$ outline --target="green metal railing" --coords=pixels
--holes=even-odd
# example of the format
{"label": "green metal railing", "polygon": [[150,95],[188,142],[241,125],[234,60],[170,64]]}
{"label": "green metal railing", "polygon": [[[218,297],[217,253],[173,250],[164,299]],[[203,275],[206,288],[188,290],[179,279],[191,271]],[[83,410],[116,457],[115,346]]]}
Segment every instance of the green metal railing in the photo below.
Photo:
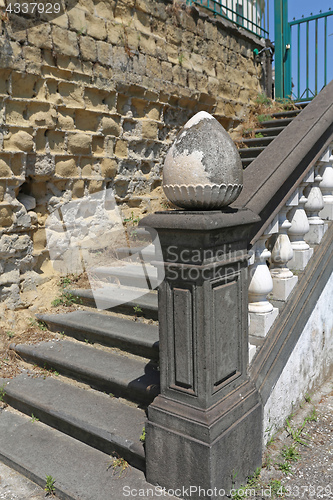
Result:
{"label": "green metal railing", "polygon": [[[328,65],[328,37],[333,34],[333,21],[329,30],[328,28],[329,20],[333,20],[331,11],[295,20],[288,22],[288,0],[275,0],[274,6],[275,26],[275,97],[280,98],[291,98],[297,102],[308,101],[315,97],[318,93],[333,77],[332,65]],[[332,30],[332,34],[327,32]]]}
{"label": "green metal railing", "polygon": [[[269,34],[269,5],[265,8],[265,0],[187,0],[187,5],[195,4],[197,6],[212,12],[215,17],[219,16],[229,20],[238,26],[252,33],[261,38],[268,38]],[[266,0],[266,4],[270,3]]]}
{"label": "green metal railing", "polygon": [[[333,14],[333,12],[329,11],[290,22],[289,21],[290,32],[290,41],[295,40],[296,50],[295,59],[292,54],[291,63],[296,59],[296,74],[293,70],[294,86],[291,90],[292,98],[298,101],[311,100],[322,88],[327,85],[328,63],[327,53],[328,39],[328,20]],[[302,75],[302,54],[304,55],[305,69],[305,75]],[[302,31],[304,32],[303,36],[305,39],[305,53],[302,49]],[[319,58],[321,59],[321,74],[318,72]],[[311,54],[311,41],[314,42]],[[311,25],[315,27],[311,34]],[[305,87],[304,86],[304,81],[305,76]],[[310,76],[311,71],[312,79]]]}

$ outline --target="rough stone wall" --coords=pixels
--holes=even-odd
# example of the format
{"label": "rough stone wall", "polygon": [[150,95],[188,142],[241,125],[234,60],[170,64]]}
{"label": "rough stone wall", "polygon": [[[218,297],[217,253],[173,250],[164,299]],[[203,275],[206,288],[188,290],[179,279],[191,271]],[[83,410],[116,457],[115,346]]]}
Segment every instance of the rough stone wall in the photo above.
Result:
{"label": "rough stone wall", "polygon": [[84,0],[66,2],[63,15],[47,19],[4,13],[4,0],[0,1],[0,84],[0,298],[10,298],[10,304],[19,304],[19,290],[32,284],[36,276],[32,271],[44,271],[47,255],[44,225],[48,214],[62,203],[108,187],[113,187],[118,202],[142,212],[149,210],[150,201],[161,182],[161,171],[164,154],[178,129],[198,110],[210,111],[227,129],[237,124],[246,116],[247,108],[260,90],[261,66],[253,59],[253,48],[263,48],[263,41],[237,28],[227,21],[213,19],[180,2],[137,0],[114,1]]}

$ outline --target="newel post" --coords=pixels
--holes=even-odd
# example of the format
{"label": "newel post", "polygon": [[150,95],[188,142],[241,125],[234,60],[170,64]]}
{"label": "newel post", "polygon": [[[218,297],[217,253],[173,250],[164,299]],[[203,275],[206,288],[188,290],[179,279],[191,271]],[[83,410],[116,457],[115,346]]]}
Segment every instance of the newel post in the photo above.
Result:
{"label": "newel post", "polygon": [[166,158],[163,176],[163,187],[169,199],[184,210],[158,212],[143,219],[139,224],[157,231],[161,244],[164,262],[155,263],[161,273],[165,272],[165,278],[159,289],[160,358],[161,392],[148,409],[148,423],[146,427],[146,475],[149,482],[178,492],[182,498],[183,488],[191,488],[191,498],[223,498],[234,487],[240,486],[261,464],[262,432],[262,406],[257,390],[247,375],[248,353],[248,264],[247,241],[251,226],[260,218],[248,210],[232,210],[227,208],[237,197],[242,187],[242,169],[239,155],[230,138],[221,125],[207,113],[201,111],[191,119],[178,134]]}

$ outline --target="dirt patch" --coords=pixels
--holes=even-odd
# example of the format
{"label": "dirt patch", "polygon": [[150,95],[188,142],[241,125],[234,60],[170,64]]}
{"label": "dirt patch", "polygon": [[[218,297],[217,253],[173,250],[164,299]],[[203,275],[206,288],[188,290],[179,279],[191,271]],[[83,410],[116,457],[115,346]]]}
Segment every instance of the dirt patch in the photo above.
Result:
{"label": "dirt patch", "polygon": [[56,338],[58,338],[58,334],[50,332],[45,324],[37,320],[35,315],[45,313],[69,312],[78,308],[75,303],[67,305],[63,303],[56,307],[53,304],[63,296],[68,285],[77,288],[89,288],[89,282],[86,274],[78,276],[69,276],[64,278],[56,277],[37,287],[32,305],[15,311],[8,309],[3,303],[0,308],[0,377],[5,378],[11,378],[22,372],[20,371],[28,365],[10,348],[10,344],[36,343]]}

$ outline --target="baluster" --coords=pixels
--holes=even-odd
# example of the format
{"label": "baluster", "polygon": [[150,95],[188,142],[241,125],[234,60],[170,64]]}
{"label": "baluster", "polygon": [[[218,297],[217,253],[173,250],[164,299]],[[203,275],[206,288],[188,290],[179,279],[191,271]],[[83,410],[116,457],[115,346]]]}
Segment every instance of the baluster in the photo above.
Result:
{"label": "baluster", "polygon": [[325,231],[324,222],[319,215],[319,213],[324,207],[324,203],[322,194],[319,185],[322,180],[318,170],[318,166],[316,166],[314,173],[314,179],[313,183],[305,188],[304,193],[307,198],[307,201],[304,206],[306,213],[308,217],[309,226],[309,232],[305,236],[305,241],[311,244],[319,244],[323,236]]}
{"label": "baluster", "polygon": [[250,274],[249,297],[249,334],[258,337],[265,337],[267,333],[272,325],[278,314],[278,309],[274,307],[267,299],[267,295],[273,290],[273,281],[266,261],[270,258],[271,254],[266,247],[266,242],[270,235],[277,231],[278,225],[277,217],[262,236],[259,239],[254,246],[252,252],[252,261],[249,270]]}
{"label": "baluster", "polygon": [[333,220],[333,143],[323,156],[320,161],[321,167],[322,181],[318,184],[321,190],[323,195],[324,204],[324,208],[318,213],[320,217],[325,220]]}
{"label": "baluster", "polygon": [[292,198],[290,198],[286,204],[281,210],[279,214],[279,233],[271,236],[268,243],[268,247],[271,252],[271,257],[270,259],[271,265],[270,269],[273,281],[273,299],[285,301],[288,297],[296,284],[298,280],[298,277],[293,275],[292,271],[288,268],[287,264],[293,257],[293,250],[287,231],[290,229],[291,225],[287,217],[287,213],[291,207],[298,205],[298,194],[296,191]]}
{"label": "baluster", "polygon": [[291,226],[288,230],[288,234],[290,239],[293,250],[293,258],[288,263],[288,267],[291,269],[300,270],[304,270],[313,253],[313,250],[304,239],[304,237],[308,232],[310,228],[309,222],[303,205],[308,201],[303,192],[310,182],[313,182],[314,178],[314,173],[310,171],[303,180],[298,189],[299,202],[297,206],[293,207],[288,214]]}

